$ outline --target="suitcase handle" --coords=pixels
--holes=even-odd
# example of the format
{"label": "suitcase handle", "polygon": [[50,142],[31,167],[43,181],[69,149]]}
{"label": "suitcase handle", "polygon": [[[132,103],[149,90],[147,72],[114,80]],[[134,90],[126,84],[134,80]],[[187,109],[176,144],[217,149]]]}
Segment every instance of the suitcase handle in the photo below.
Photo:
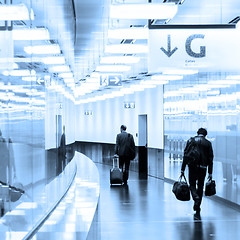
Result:
{"label": "suitcase handle", "polygon": [[[113,168],[117,167],[118,169],[119,167],[119,156],[118,155],[114,155],[113,160]],[[116,164],[115,166],[115,162],[116,160]]]}

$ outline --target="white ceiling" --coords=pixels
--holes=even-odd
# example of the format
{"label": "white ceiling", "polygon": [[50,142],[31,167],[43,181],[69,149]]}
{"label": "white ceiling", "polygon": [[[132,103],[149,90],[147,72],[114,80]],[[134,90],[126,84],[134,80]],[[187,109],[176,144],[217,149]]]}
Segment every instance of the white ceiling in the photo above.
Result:
{"label": "white ceiling", "polygon": [[[43,26],[48,28],[52,39],[59,43],[67,61],[74,73],[76,86],[80,86],[91,73],[94,72],[99,63],[100,59],[103,55],[106,44],[120,43],[122,40],[108,40],[107,33],[108,28],[116,28],[129,27],[132,25],[147,25],[147,20],[113,20],[109,19],[109,9],[111,3],[148,3],[147,0],[61,0],[45,0],[39,1],[35,0],[29,1],[12,0],[13,4],[24,3],[30,8],[34,10],[35,16],[35,20],[31,22],[26,22],[26,26]],[[216,0],[212,1],[206,0],[185,0],[182,5],[178,5],[178,11],[175,17],[166,24],[228,24],[231,20],[240,15],[240,0]],[[147,73],[147,54],[139,55],[142,59],[139,64],[133,66],[133,70],[124,76],[127,81],[125,81],[127,85],[131,79],[137,79],[146,77],[143,73]],[[26,57],[26,52],[25,54],[22,47],[34,43],[25,41],[20,41],[14,45],[14,51],[15,57]],[[26,68],[36,68],[36,70],[43,73],[47,73],[47,66],[37,62],[32,64],[21,63],[19,67]],[[146,40],[138,40],[134,43],[147,43]],[[152,0],[153,3],[162,3],[163,1]],[[107,90],[107,88],[102,88],[99,90]],[[2,4],[5,1],[1,0]],[[171,3],[171,0],[166,1]]]}

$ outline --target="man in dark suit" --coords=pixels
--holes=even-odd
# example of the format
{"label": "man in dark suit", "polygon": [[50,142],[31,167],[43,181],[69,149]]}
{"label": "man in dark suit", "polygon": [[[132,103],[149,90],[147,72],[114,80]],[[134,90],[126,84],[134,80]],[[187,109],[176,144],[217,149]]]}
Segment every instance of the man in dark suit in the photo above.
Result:
{"label": "man in dark suit", "polygon": [[[119,167],[122,169],[123,173],[123,178],[124,184],[127,184],[127,181],[129,176],[129,172],[130,160],[133,160],[135,156],[135,145],[133,137],[131,134],[126,132],[127,127],[125,125],[121,125],[120,129],[121,133],[118,134],[116,138],[115,153],[116,154],[119,156]],[[134,156],[130,156],[133,155],[130,153],[133,153]],[[126,167],[125,168],[125,169],[122,168]]]}
{"label": "man in dark suit", "polygon": [[[199,164],[188,164],[187,162],[185,158],[183,158],[183,161],[181,169],[181,174],[184,175],[185,168],[187,163],[189,168],[189,181],[191,194],[194,201],[194,206],[193,208],[195,212],[196,210],[195,218],[200,218],[200,212],[201,208],[200,207],[202,200],[204,184],[204,181],[206,176],[207,168],[208,170],[208,179],[210,180],[212,179],[213,163],[213,151],[211,142],[205,138],[207,134],[207,130],[203,128],[200,128],[197,132],[197,136],[194,137],[200,153],[200,157]],[[184,150],[184,154],[186,154],[186,150],[187,150],[190,143],[191,139],[189,139],[186,146]],[[197,189],[196,187],[197,184]]]}

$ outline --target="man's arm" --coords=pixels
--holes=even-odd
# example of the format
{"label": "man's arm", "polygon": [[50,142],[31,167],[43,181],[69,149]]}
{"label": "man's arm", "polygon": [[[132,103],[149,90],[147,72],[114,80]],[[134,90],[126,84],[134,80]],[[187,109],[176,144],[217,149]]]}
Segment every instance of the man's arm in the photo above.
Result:
{"label": "man's arm", "polygon": [[186,153],[189,146],[189,144],[190,140],[188,140],[184,150],[183,162],[182,163],[181,170],[181,174],[184,175],[184,173],[186,166],[187,163],[185,157],[184,157]]}
{"label": "man's arm", "polygon": [[118,136],[117,134],[116,141],[115,150],[115,154],[119,155],[118,154],[119,146],[118,148],[119,144],[119,141]]}
{"label": "man's arm", "polygon": [[212,145],[210,141],[209,147],[209,151],[208,156],[209,157],[208,162],[209,163],[208,167],[208,171],[209,177],[212,177],[213,167],[213,158],[214,158]]}

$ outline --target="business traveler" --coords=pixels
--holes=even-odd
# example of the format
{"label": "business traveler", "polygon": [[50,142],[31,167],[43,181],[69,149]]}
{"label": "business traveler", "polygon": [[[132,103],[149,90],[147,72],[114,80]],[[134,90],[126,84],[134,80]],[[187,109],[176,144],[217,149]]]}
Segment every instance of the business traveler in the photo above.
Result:
{"label": "business traveler", "polygon": [[[207,168],[208,170],[208,179],[210,180],[212,179],[213,163],[213,156],[214,158],[213,152],[212,145],[210,141],[206,139],[207,131],[207,130],[203,128],[199,128],[197,132],[197,136],[194,137],[194,141],[195,140],[198,147],[198,150],[200,154],[199,163],[195,164],[188,164],[187,162],[186,158],[183,158],[183,162],[181,168],[181,175],[184,175],[185,168],[187,163],[189,168],[189,178],[190,190],[194,203],[194,204],[193,208],[196,212],[194,216],[196,220],[200,218],[200,212],[201,208],[200,208],[202,200],[204,184],[204,181],[206,176]],[[192,139],[189,139],[186,146],[184,150],[184,155],[186,155],[186,152],[190,143],[191,143]]]}
{"label": "business traveler", "polygon": [[116,141],[115,150],[115,154],[119,156],[119,167],[122,169],[123,173],[123,180],[124,184],[127,184],[129,173],[130,161],[134,159],[135,157],[135,143],[132,135],[131,134],[126,132],[127,127],[125,125],[121,125],[120,129],[121,133],[117,134]]}

